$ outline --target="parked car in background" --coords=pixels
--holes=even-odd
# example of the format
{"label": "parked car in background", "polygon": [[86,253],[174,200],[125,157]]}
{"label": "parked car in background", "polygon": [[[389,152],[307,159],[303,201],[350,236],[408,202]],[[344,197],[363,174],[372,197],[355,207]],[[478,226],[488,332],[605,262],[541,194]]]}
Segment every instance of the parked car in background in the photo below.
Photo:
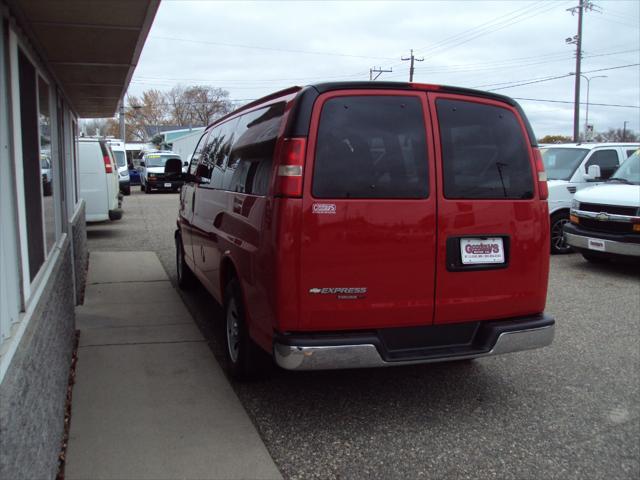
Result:
{"label": "parked car in background", "polygon": [[[549,195],[550,229],[550,245],[551,253],[557,254],[571,252],[571,247],[565,243],[563,232],[564,225],[569,222],[569,212],[574,194],[578,191],[605,181],[612,175],[623,161],[640,147],[639,143],[581,143],[577,144],[564,144],[546,145],[540,148],[548,180]],[[588,174],[588,168],[592,165],[599,165],[600,177],[594,178]]]}
{"label": "parked car in background", "polygon": [[131,185],[126,153],[124,142],[111,140],[110,139],[109,144],[114,155],[117,167],[120,191],[125,195],[130,195],[131,191]]}
{"label": "parked car in background", "polygon": [[294,370],[375,367],[468,359],[546,346],[553,342],[554,320],[544,314],[549,264],[549,217],[543,164],[532,131],[518,103],[505,96],[460,88],[389,82],[343,82],[287,89],[246,105],[209,126],[197,145],[181,196],[175,237],[178,284],[185,289],[197,278],[226,311],[226,363],[232,375],[248,376],[260,365],[259,349],[273,356],[278,366]]}
{"label": "parked car in background", "polygon": [[52,168],[50,155],[46,153],[42,153],[40,156],[41,169],[42,183],[43,193],[46,197],[52,194]]}
{"label": "parked car in background", "polygon": [[181,165],[184,163],[179,155],[173,152],[167,151],[146,151],[140,162],[140,166],[139,171],[142,191],[149,193],[154,190],[177,191],[183,185],[183,181],[170,176],[165,176],[165,166],[168,160],[179,160]]}
{"label": "parked car in background", "polygon": [[123,211],[121,207],[122,195],[119,191],[119,184],[116,164],[111,149],[105,140],[88,138],[80,138],[78,142],[79,182],[80,197],[84,199],[86,203],[85,213],[87,222],[95,222],[109,220],[117,220],[122,217]]}
{"label": "parked car in background", "polygon": [[130,181],[130,185],[140,185],[139,163],[142,156],[147,145],[143,143],[126,143],[125,147],[127,158],[127,163],[129,171]]}
{"label": "parked car in background", "polygon": [[[606,183],[582,190],[575,195],[570,214],[570,222],[564,228],[567,244],[581,253],[590,262],[600,262],[615,258],[629,258],[640,259],[640,150],[638,150],[622,164]],[[598,176],[598,166],[591,166],[593,176]]]}

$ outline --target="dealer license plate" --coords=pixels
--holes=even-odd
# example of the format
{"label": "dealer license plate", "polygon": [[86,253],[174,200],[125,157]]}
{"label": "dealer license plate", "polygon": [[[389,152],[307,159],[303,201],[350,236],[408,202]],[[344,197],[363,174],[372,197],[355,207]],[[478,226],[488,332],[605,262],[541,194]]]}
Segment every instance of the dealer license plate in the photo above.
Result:
{"label": "dealer license plate", "polygon": [[588,238],[588,243],[587,245],[589,249],[599,251],[605,251],[605,242],[602,240],[598,239]]}
{"label": "dealer license plate", "polygon": [[497,264],[505,262],[505,258],[503,238],[497,237],[489,238],[464,238],[460,239],[461,260],[463,265],[476,264]]}
{"label": "dealer license plate", "polygon": [[167,188],[171,188],[172,186],[172,184],[170,183],[164,183],[164,187]]}

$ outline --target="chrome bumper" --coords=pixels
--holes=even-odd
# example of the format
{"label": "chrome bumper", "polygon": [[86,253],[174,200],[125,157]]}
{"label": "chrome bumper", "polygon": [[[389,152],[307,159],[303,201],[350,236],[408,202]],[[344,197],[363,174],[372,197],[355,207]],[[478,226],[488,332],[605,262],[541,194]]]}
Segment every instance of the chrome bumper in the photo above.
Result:
{"label": "chrome bumper", "polygon": [[385,361],[373,344],[340,345],[336,346],[297,346],[274,343],[274,357],[277,364],[281,367],[288,370],[320,370],[382,367],[441,362],[478,358],[544,347],[551,344],[554,338],[555,324],[539,328],[506,332],[499,335],[494,345],[489,351],[455,356],[441,356],[399,361]]}
{"label": "chrome bumper", "polygon": [[[640,256],[640,244],[621,242],[606,239],[595,236],[591,237],[583,235],[579,235],[566,232],[564,234],[568,244],[574,247],[592,251],[598,253],[606,253],[623,255],[628,256]],[[589,249],[588,243],[589,237],[603,242],[605,247],[604,251],[600,250],[593,250]]]}

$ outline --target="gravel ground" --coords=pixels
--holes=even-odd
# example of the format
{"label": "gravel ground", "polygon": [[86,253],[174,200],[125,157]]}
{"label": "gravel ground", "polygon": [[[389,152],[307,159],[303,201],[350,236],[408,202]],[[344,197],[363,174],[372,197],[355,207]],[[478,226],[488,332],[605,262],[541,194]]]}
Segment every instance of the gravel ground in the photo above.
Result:
{"label": "gravel ground", "polygon": [[[640,270],[637,265],[593,265],[574,254],[552,257],[547,312],[557,318],[556,340],[550,348],[468,362],[370,370],[294,373],[273,368],[263,380],[233,386],[284,477],[291,479],[326,478],[543,479],[640,478]],[[136,187],[130,197],[125,197],[123,220],[88,227],[89,250],[155,250],[175,285],[173,234],[178,203],[177,194],[143,194]],[[181,295],[217,357],[222,359],[221,310],[202,288]]]}

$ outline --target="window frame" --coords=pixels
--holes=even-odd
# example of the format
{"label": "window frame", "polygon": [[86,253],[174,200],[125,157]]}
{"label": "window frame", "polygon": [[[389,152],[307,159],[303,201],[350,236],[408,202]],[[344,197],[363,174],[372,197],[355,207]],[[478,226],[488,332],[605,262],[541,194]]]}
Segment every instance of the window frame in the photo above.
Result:
{"label": "window frame", "polygon": [[[305,195],[309,195],[312,199],[322,201],[357,201],[380,202],[390,201],[399,202],[407,201],[412,202],[430,200],[436,190],[436,183],[434,139],[435,132],[433,131],[430,116],[430,107],[427,100],[427,94],[423,91],[415,91],[403,89],[355,89],[351,90],[336,90],[322,94],[315,103],[311,119],[305,159],[304,189]],[[323,108],[327,102],[336,98],[351,97],[405,97],[418,99],[422,110],[422,118],[424,129],[426,159],[427,195],[418,197],[318,197],[313,194],[313,182],[315,174],[315,165],[318,143],[318,135]]]}
{"label": "window frame", "polygon": [[[429,94],[429,104],[432,114],[433,135],[437,140],[437,153],[438,185],[439,197],[444,200],[456,202],[465,201],[484,201],[493,202],[497,201],[526,202],[535,201],[539,196],[539,186],[536,180],[537,176],[533,159],[533,148],[535,145],[535,139],[530,138],[528,129],[522,114],[515,106],[489,98],[485,98],[467,95],[431,92]],[[471,197],[467,198],[451,197],[446,196],[444,190],[444,181],[443,154],[441,136],[440,120],[437,114],[437,101],[444,100],[458,101],[472,103],[504,109],[512,114],[516,120],[525,141],[525,148],[528,158],[529,171],[531,176],[532,195],[528,198],[504,197],[481,197],[477,198]]]}

